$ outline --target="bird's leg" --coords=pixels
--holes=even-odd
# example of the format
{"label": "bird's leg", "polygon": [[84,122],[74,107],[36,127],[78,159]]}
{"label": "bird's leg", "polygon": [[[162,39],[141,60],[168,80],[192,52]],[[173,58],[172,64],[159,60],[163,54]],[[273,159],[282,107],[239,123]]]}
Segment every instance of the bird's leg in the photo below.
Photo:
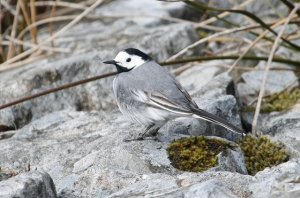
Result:
{"label": "bird's leg", "polygon": [[154,124],[151,124],[148,126],[147,127],[143,133],[138,136],[140,137],[137,137],[137,140],[143,140],[147,137],[155,136],[158,132],[159,128],[158,126]]}
{"label": "bird's leg", "polygon": [[159,128],[158,126],[154,124],[150,124],[149,127],[148,125],[144,132],[138,135],[138,137],[130,139],[127,139],[124,141],[128,142],[132,141],[143,140],[147,137],[155,136],[158,132]]}

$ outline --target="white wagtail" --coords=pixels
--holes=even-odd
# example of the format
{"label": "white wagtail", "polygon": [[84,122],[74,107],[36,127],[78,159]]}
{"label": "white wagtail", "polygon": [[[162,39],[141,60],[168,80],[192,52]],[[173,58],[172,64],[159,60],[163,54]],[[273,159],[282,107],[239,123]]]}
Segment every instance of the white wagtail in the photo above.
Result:
{"label": "white wagtail", "polygon": [[236,127],[223,119],[198,108],[197,104],[192,99],[188,93],[168,71],[157,63],[149,56],[138,49],[128,48],[118,53],[114,60],[106,61],[103,63],[115,65],[118,73],[113,82],[113,90],[120,110],[124,116],[147,127],[147,128],[142,138],[148,133],[158,132],[156,131],[169,120],[180,117],[190,117],[199,118],[219,125],[235,133],[244,134],[242,130]]}

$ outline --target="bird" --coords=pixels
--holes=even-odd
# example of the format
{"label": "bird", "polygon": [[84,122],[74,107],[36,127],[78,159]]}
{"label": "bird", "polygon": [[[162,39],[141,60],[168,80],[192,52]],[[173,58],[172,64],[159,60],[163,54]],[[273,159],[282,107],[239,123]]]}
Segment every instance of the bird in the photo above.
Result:
{"label": "bird", "polygon": [[124,116],[133,122],[138,123],[146,127],[145,132],[139,137],[136,139],[143,139],[148,136],[156,134],[159,129],[167,122],[170,120],[181,117],[191,117],[201,119],[219,125],[237,134],[245,135],[244,131],[222,118],[200,109],[189,94],[170,72],[160,65],[147,54],[135,48],[128,48],[119,52],[113,60],[105,61],[102,63],[114,65],[117,70],[117,74],[113,81],[113,90],[119,109]]}

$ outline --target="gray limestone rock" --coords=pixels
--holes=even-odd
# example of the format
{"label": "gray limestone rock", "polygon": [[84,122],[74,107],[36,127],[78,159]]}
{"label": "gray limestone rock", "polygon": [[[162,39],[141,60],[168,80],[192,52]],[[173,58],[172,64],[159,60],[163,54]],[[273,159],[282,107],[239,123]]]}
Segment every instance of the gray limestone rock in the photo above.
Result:
{"label": "gray limestone rock", "polygon": [[[20,170],[30,162],[32,169],[47,171],[53,179],[60,197],[101,197],[152,196],[179,197],[188,192],[187,187],[196,184],[201,186],[202,182],[212,179],[219,179],[226,187],[215,186],[216,191],[230,189],[227,194],[239,197],[249,197],[250,193],[248,186],[253,185],[257,182],[264,182],[272,191],[277,190],[268,184],[266,178],[273,178],[272,174],[258,176],[262,173],[257,174],[255,178],[251,176],[239,174],[239,170],[227,169],[222,171],[212,170],[201,173],[184,173],[175,169],[171,166],[166,153],[167,142],[161,142],[150,140],[127,142],[122,141],[129,135],[134,135],[143,130],[140,126],[133,125],[123,120],[119,113],[114,112],[110,114],[98,112],[84,112],[62,111],[50,114],[34,121],[17,131],[16,135],[9,139],[1,140],[0,157],[0,166]],[[273,171],[288,172],[290,165],[282,165],[271,168]],[[297,175],[293,168],[287,178]],[[291,167],[295,168],[299,166],[298,162]],[[289,192],[296,188],[295,183]],[[296,162],[286,162],[291,165]]]}
{"label": "gray limestone rock", "polygon": [[0,176],[0,182],[4,180],[6,180],[11,177],[12,177],[12,174],[10,173],[4,172],[3,173],[1,169]]}
{"label": "gray limestone rock", "polygon": [[[242,112],[241,115],[241,117],[245,130],[249,132],[252,131],[252,126],[254,115],[255,112]],[[257,126],[258,129],[262,129],[261,130],[262,133],[264,129],[265,121],[264,123],[265,118],[269,117],[270,115],[269,113],[265,113],[261,112],[258,117]]]}
{"label": "gray limestone rock", "polygon": [[273,168],[269,169],[265,169],[264,171],[260,172],[255,176],[253,182],[249,183],[249,188],[252,192],[252,197],[268,197],[272,198],[289,197],[300,197],[300,185],[299,181],[300,167],[299,158],[298,160],[290,161]]}
{"label": "gray limestone rock", "polygon": [[[20,170],[30,162],[32,169],[43,170],[48,172],[54,180],[58,192],[61,197],[78,196],[104,197],[133,185],[146,185],[143,189],[142,186],[138,188],[142,194],[148,194],[145,188],[156,188],[161,187],[160,183],[170,179],[176,184],[174,176],[176,176],[179,171],[171,166],[166,151],[169,142],[160,142],[153,140],[149,140],[129,142],[124,142],[128,135],[135,135],[141,132],[143,128],[129,123],[122,118],[119,113],[82,112],[66,111],[62,111],[52,113],[34,121],[17,131],[16,135],[9,139],[5,139],[1,141],[0,156],[1,159],[0,166],[12,168]],[[155,184],[153,180],[145,181],[145,184],[139,183],[142,178],[153,178],[155,174],[160,174]],[[223,170],[238,171],[237,169],[229,168],[227,164]],[[127,194],[122,191],[121,195],[125,196]],[[232,162],[230,166],[237,162],[235,158],[236,162]]]}
{"label": "gray limestone rock", "polygon": [[196,197],[207,198],[221,198],[219,197],[226,198],[237,198],[237,196],[232,193],[230,189],[229,189],[220,181],[216,179],[212,179],[201,183],[195,184],[187,188],[184,193],[184,198],[192,198]]}
{"label": "gray limestone rock", "polygon": [[260,127],[260,129],[263,133],[268,134],[272,136],[277,140],[283,143],[287,148],[290,154],[293,158],[299,158],[300,156],[300,137],[299,133],[300,129],[300,108],[299,104],[295,106],[290,110],[285,112],[276,112],[270,115],[263,120],[264,125]]}
{"label": "gray limestone rock", "polygon": [[236,147],[238,148],[231,149],[227,149],[219,154],[218,157],[218,165],[215,170],[222,171],[226,171],[235,172],[243,174],[248,174],[246,167],[244,155],[240,148]]}
{"label": "gray limestone rock", "polygon": [[219,74],[222,70],[218,67],[217,66],[222,64],[221,61],[217,60],[218,61],[211,61],[203,63],[200,63],[194,64],[194,66],[189,69],[186,70],[180,74],[177,78],[180,82],[186,89],[189,93],[191,95],[193,95],[200,91],[203,87],[207,85],[215,76]]}
{"label": "gray limestone rock", "polygon": [[114,16],[118,16],[132,20],[143,26],[153,26],[154,24],[158,24],[162,23],[162,17],[168,17],[173,16],[181,19],[185,11],[185,7],[184,3],[180,2],[170,3],[150,1],[130,0],[125,1],[119,0],[117,1],[113,1],[109,4],[97,10],[95,14],[101,15]]}
{"label": "gray limestone rock", "polygon": [[[242,100],[245,104],[252,102],[252,101],[258,94],[260,90],[261,85],[264,73],[264,71],[249,71],[251,72],[246,72],[242,74],[242,78],[244,82],[240,83],[237,85],[237,89]],[[293,71],[273,71],[269,71],[269,72],[265,89],[265,94],[268,95],[280,92],[289,87],[293,87],[299,85],[297,78],[297,77]]]}
{"label": "gray limestone rock", "polygon": [[[284,15],[288,15],[289,9],[279,0],[273,0],[272,3],[268,3],[268,1],[259,1],[251,3],[249,3],[246,7],[245,5],[245,10],[256,15],[257,17],[262,18],[266,21],[274,20],[278,15],[278,11],[280,11],[280,14]],[[246,1],[240,0],[233,1],[227,0],[222,1],[214,0],[209,0],[209,4],[213,7],[227,9],[231,9],[235,6],[241,5],[241,4],[245,2]],[[228,17],[230,21],[231,21],[237,24],[249,24],[249,18],[246,16],[240,14],[234,13]],[[226,23],[221,23],[225,25],[223,26],[229,25]]]}
{"label": "gray limestone rock", "polygon": [[44,172],[36,171],[29,171],[31,172],[21,173],[19,175],[15,176],[3,181],[0,181],[0,197],[3,198],[14,198],[18,197],[27,198],[55,198],[57,197],[56,190],[55,186],[51,178],[48,173]]}

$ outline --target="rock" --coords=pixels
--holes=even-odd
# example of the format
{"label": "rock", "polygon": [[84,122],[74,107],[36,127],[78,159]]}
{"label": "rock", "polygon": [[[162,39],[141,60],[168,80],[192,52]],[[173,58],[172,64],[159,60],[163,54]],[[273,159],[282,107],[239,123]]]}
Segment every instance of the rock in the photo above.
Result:
{"label": "rock", "polygon": [[[230,191],[226,191],[230,196],[230,193],[238,197],[249,197],[250,193],[248,186],[258,182],[264,182],[269,186],[267,178],[273,178],[272,174],[259,176],[261,171],[255,177],[228,172],[233,170],[221,171],[213,170],[200,173],[184,173],[175,169],[171,166],[166,153],[167,142],[161,142],[150,140],[131,142],[122,142],[129,134],[138,134],[142,128],[123,121],[119,113],[114,112],[110,114],[99,112],[77,112],[64,110],[60,112],[55,112],[32,122],[18,131],[14,137],[0,141],[0,166],[12,168],[21,169],[30,162],[32,169],[45,170],[51,175],[55,184],[60,197],[98,197],[159,196],[180,196],[187,192],[188,186],[199,185],[205,181],[216,179],[222,182]],[[287,179],[299,174],[294,169],[298,166],[293,166],[281,165],[271,168],[275,172],[274,177],[280,178],[277,173],[288,172]],[[214,189],[218,192],[225,189],[218,184]],[[292,184],[294,190],[298,185]],[[268,169],[262,172],[266,173]]]}
{"label": "rock", "polygon": [[[172,178],[161,175],[156,175],[153,177],[147,177],[141,182],[139,182],[135,185],[133,185],[128,188],[122,190],[109,196],[110,198],[139,196],[142,197],[148,196],[163,197],[171,198],[172,197],[187,197],[185,198],[194,197],[201,197],[218,198],[216,197],[232,198],[236,197],[222,182],[215,179],[209,180],[201,183],[197,183],[187,187],[178,188],[176,181]],[[168,181],[164,186],[160,185],[161,180]]]}
{"label": "rock", "polygon": [[[180,2],[170,3],[150,1],[129,0],[125,2],[118,0],[120,1],[114,1],[103,7],[97,10],[96,14],[103,15],[114,16],[114,15],[118,16],[125,17],[138,23],[142,25],[146,25],[153,26],[153,24],[161,23],[162,19],[161,17],[169,17],[172,15],[173,17],[182,18],[184,11],[184,3]],[[117,14],[112,15],[112,13],[118,13]]]}
{"label": "rock", "polygon": [[264,169],[266,170],[260,172],[254,177],[254,181],[249,184],[249,188],[252,192],[252,197],[269,197],[273,198],[286,197],[300,197],[300,185],[299,180],[300,168],[299,159],[295,161],[290,161],[273,168],[269,169]]}
{"label": "rock", "polygon": [[5,132],[1,132],[0,135],[0,140],[3,139],[9,138],[13,136],[15,133],[15,131],[7,131]]}
{"label": "rock", "polygon": [[[207,183],[203,186],[212,185],[210,186],[214,189],[212,191],[216,192],[219,191],[219,192],[224,190],[224,194],[225,193],[229,195],[233,194],[237,197],[250,197],[251,193],[248,189],[248,185],[252,180],[252,176],[238,174],[224,171],[216,172],[208,171],[200,174],[190,173],[186,172],[177,176],[177,182],[179,186],[179,187],[189,189],[189,187],[194,186],[192,185],[201,186],[201,183]],[[203,191],[208,193],[211,189],[207,189]]]}
{"label": "rock", "polygon": [[[257,17],[262,18],[263,18],[265,22],[267,22],[276,19],[277,16],[278,18],[278,13],[282,14],[284,16],[288,15],[289,10],[287,8],[281,1],[277,0],[273,0],[271,5],[265,1],[261,1],[249,3],[245,8],[244,10],[256,15]],[[241,4],[245,2],[246,1],[241,0],[235,1],[226,1],[210,0],[209,3],[212,7],[226,9],[231,9],[235,6],[241,5]],[[228,19],[236,24],[249,24],[249,19],[252,20],[248,17],[240,14],[234,13],[233,13],[228,16]],[[229,25],[226,23],[222,23],[220,24]],[[273,10],[275,6],[276,10]]]}
{"label": "rock", "polygon": [[229,75],[229,74],[225,72],[216,76],[207,83],[204,87],[194,94],[194,95],[196,98],[200,98],[202,95],[206,94],[210,96],[216,96],[224,94],[234,95],[234,96],[236,95],[235,90],[234,84],[232,79]]}
{"label": "rock", "polygon": [[199,21],[200,17],[202,16],[202,12],[200,12],[187,6],[182,2],[167,2],[147,1],[133,0],[129,0],[125,2],[121,0],[113,1],[109,4],[97,10],[96,13],[97,15],[112,16],[126,18],[135,22],[141,25],[153,27],[157,24],[166,23],[174,20],[168,20],[168,18],[175,18],[186,19],[190,21]]}
{"label": "rock", "polygon": [[183,87],[185,87],[187,91],[188,91],[190,95],[193,95],[200,91],[203,87],[217,75],[221,72],[221,68],[217,66],[222,64],[221,61],[217,60],[215,61],[209,61],[204,63],[198,64],[194,64],[194,66],[189,69],[186,70],[180,74],[177,78]]}
{"label": "rock", "polygon": [[212,179],[201,183],[195,184],[187,188],[185,194],[184,192],[184,197],[187,198],[201,197],[202,198],[217,198],[221,197],[226,198],[237,198],[237,196],[232,193],[224,184],[216,179]]}
{"label": "rock", "polygon": [[[274,16],[278,16],[278,12],[283,15],[288,15],[289,11],[289,9],[279,0],[273,0],[272,3],[273,4],[270,4],[264,1],[254,2],[256,3],[251,3],[246,6],[246,10],[254,14],[260,18],[264,18],[266,23],[267,20],[268,21],[272,20],[276,17]],[[276,7],[276,10],[274,10],[274,7]],[[264,12],[260,11],[263,10],[264,10]],[[241,2],[243,2],[242,0]],[[237,16],[236,18],[238,18]]]}
{"label": "rock", "polygon": [[245,163],[245,160],[243,152],[238,148],[234,148],[236,149],[227,149],[219,154],[218,157],[218,165],[215,169],[215,170],[222,171],[226,171],[235,172],[243,174],[248,174]]}
{"label": "rock", "polygon": [[[150,189],[162,188],[161,183],[167,183],[169,180],[174,182],[167,184],[175,187],[176,182],[175,178],[179,171],[172,167],[166,153],[168,142],[161,142],[150,140],[131,142],[124,142],[128,135],[135,135],[141,132],[143,128],[124,121],[119,113],[114,112],[109,114],[102,112],[78,112],[65,110],[52,113],[33,121],[21,129],[16,131],[16,135],[9,139],[1,140],[0,155],[1,160],[0,166],[22,170],[29,162],[32,169],[43,170],[48,172],[54,180],[59,196],[64,197],[76,196],[105,197],[118,192],[126,197],[125,189],[140,187],[136,188],[143,194],[152,194]],[[143,177],[153,179],[145,181],[145,184],[139,183]],[[149,190],[145,190],[148,185]],[[124,189],[121,193],[120,189]]]}
{"label": "rock", "polygon": [[[204,182],[192,184],[188,186],[178,186],[182,180],[177,179],[176,181],[174,177],[158,174],[155,175],[146,177],[143,177],[143,180],[138,182],[134,185],[132,185],[127,188],[120,190],[120,191],[109,196],[110,198],[121,197],[141,196],[142,197],[148,196],[163,197],[171,198],[172,197],[211,197],[209,198],[220,197],[233,198],[237,196],[232,193],[230,189],[220,181],[217,179],[212,179]],[[161,181],[165,181],[164,185],[160,185]],[[192,178],[195,178],[195,175],[193,175]]]}
{"label": "rock", "polygon": [[[12,128],[14,129],[16,128],[14,124],[14,118],[12,110],[13,109],[7,108],[6,109],[2,109],[0,112],[0,132],[3,132],[8,130]],[[0,99],[0,104],[4,104],[5,102],[6,101],[1,98]],[[0,95],[2,95],[2,91],[0,91]]]}
{"label": "rock", "polygon": [[[156,142],[142,142],[128,143],[122,142],[129,133],[137,133],[143,129],[140,127],[133,127],[129,123],[116,119],[119,114],[113,113],[112,114],[96,112],[84,112],[62,111],[52,113],[34,121],[17,131],[16,135],[9,139],[5,139],[1,141],[0,166],[10,168],[21,169],[30,162],[32,169],[45,170],[50,174],[57,186],[57,189],[60,195],[68,197],[69,193],[82,196],[98,196],[101,190],[101,196],[110,194],[127,185],[135,181],[139,174],[148,174],[152,172],[172,169],[172,167],[165,167],[169,162],[164,149],[162,143]],[[86,186],[87,181],[92,182],[88,190]],[[131,175],[132,179],[128,179],[127,174]],[[104,183],[100,182],[99,178],[103,178]],[[120,174],[123,175],[124,179],[120,179]],[[119,184],[112,182],[117,180]]]}
{"label": "rock", "polygon": [[[152,175],[143,175],[140,180],[134,184],[115,193],[110,195],[109,197],[111,198],[122,197],[133,197],[131,196],[144,197],[151,196],[156,197],[154,196],[171,197],[167,195],[173,192],[172,191],[177,188],[177,184],[175,178],[171,176],[169,176],[165,174],[154,174]],[[163,186],[162,184],[163,181]]]}
{"label": "rock", "polygon": [[50,176],[45,172],[35,171],[31,171],[26,173],[22,173],[16,176],[10,178],[6,180],[0,182],[0,197],[3,198],[12,198],[16,197],[33,198],[37,197],[44,198],[56,198],[57,196],[55,186]]}
{"label": "rock", "polygon": [[260,128],[265,134],[268,134],[274,137],[274,139],[279,141],[283,143],[287,148],[292,158],[299,158],[300,156],[300,138],[299,134],[300,126],[300,105],[296,105],[291,110],[284,112],[280,112],[282,113],[276,112],[271,114],[267,117],[265,117],[263,121],[264,125]]}
{"label": "rock", "polygon": [[[242,122],[244,127],[245,131],[249,131],[248,132],[252,131],[252,125],[254,116],[254,112],[242,112],[241,115]],[[259,127],[264,134],[264,127],[263,127],[265,124],[263,120],[270,115],[267,113],[265,113],[261,112],[258,117],[257,123],[257,127],[259,130]]]}
{"label": "rock", "polygon": [[0,182],[4,180],[6,180],[11,177],[12,177],[11,173],[3,172],[1,170],[0,175]]}
{"label": "rock", "polygon": [[[297,79],[298,79],[294,72],[292,71],[269,71],[267,82],[265,88],[265,95],[268,95],[280,92],[287,88],[287,87],[291,87],[298,86],[299,84]],[[253,100],[257,95],[259,93],[264,73],[264,71],[250,71],[252,72],[247,72],[242,74],[242,78],[245,82],[237,84],[237,89],[243,102],[247,104]]]}

